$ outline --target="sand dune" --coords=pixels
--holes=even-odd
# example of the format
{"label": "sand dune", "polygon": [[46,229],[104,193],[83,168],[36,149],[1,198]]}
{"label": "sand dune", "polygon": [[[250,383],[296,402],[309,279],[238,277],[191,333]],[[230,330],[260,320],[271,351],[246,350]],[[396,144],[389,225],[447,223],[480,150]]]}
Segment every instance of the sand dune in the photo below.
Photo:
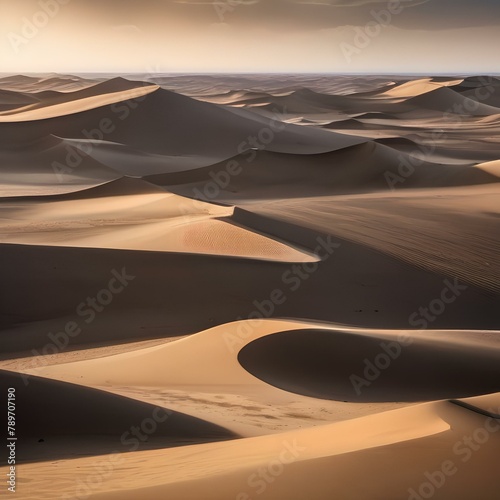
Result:
{"label": "sand dune", "polygon": [[[372,92],[347,95],[330,95],[318,93],[310,89],[304,89],[298,90],[287,96],[273,97],[271,103],[263,106],[263,109],[277,108],[289,116],[318,116],[341,112],[352,116],[363,113],[386,113],[410,119],[419,118],[433,118],[433,112],[448,113],[458,113],[459,115],[486,116],[499,113],[498,107],[471,99],[466,95],[455,90],[452,84],[458,82],[434,82],[429,79],[422,79],[409,81],[386,88],[379,89]],[[489,102],[494,102],[490,92]]]}
{"label": "sand dune", "polygon": [[[86,456],[105,455],[111,453],[159,448],[227,439],[234,439],[236,435],[222,428],[187,415],[93,389],[30,376],[25,378],[16,373],[0,371],[1,388],[13,387],[24,388],[23,397],[18,403],[19,447],[18,451],[21,462],[27,462]],[[129,431],[133,423],[140,426],[147,419],[151,420],[150,429],[154,424],[154,432],[146,433],[146,438],[139,440]],[[51,396],[57,392],[57,399]],[[35,411],[43,407],[44,411]]]}
{"label": "sand dune", "polygon": [[8,111],[9,110],[14,109],[20,106],[25,106],[37,102],[37,99],[27,94],[23,93],[6,90],[0,90],[0,112]]}
{"label": "sand dune", "polygon": [[[111,269],[122,270],[138,278],[84,328],[81,335],[71,341],[70,346],[191,333],[256,312],[256,304],[269,299],[271,290],[281,289],[287,300],[271,309],[271,317],[292,317],[317,319],[357,325],[399,328],[407,328],[410,315],[442,292],[445,275],[422,271],[421,262],[414,246],[409,250],[407,262],[361,245],[323,235],[322,240],[332,245],[332,255],[320,263],[317,272],[305,272],[308,278],[299,280],[297,273],[303,271],[289,263],[227,258],[205,255],[76,248],[4,244],[0,246],[3,283],[1,302],[3,331],[0,339],[6,352],[24,351],[47,344],[47,333],[61,331],[68,321],[84,321],[75,308],[88,297],[92,297],[109,282]],[[432,323],[435,328],[496,328],[498,300],[485,294],[483,289],[469,286],[456,303],[449,306]],[[313,252],[318,245],[318,234],[293,224],[278,223],[274,220],[239,211],[233,216],[236,222],[262,234],[273,234],[274,238]],[[462,248],[467,257],[478,263],[468,268],[458,267],[460,257],[443,259],[442,270],[454,262],[453,272],[468,271],[474,282],[494,283],[481,260],[476,246]],[[441,251],[434,242],[426,251]],[[192,303],[197,303],[197,315],[192,314]],[[484,269],[483,274],[476,274],[476,269]],[[189,287],[184,281],[190,275]],[[415,242],[407,236],[404,241]],[[293,214],[288,206],[285,212]],[[120,327],[111,327],[117,321]]]}
{"label": "sand dune", "polygon": [[491,86],[496,87],[500,86],[500,80],[497,76],[480,75],[476,76],[469,76],[464,78],[462,82],[458,84],[453,86],[454,90],[461,92],[465,92],[474,89],[482,88]]}
{"label": "sand dune", "polygon": [[36,141],[30,142],[21,142],[8,149],[3,149],[0,153],[0,198],[5,198],[29,196],[47,196],[78,191],[117,179],[122,176],[113,170],[98,162],[81,150],[77,150],[64,140],[54,136],[46,136]]}
{"label": "sand dune", "polygon": [[482,170],[496,177],[500,177],[500,160],[496,160],[498,161],[495,161],[483,163],[476,165],[477,168]]}
{"label": "sand dune", "polygon": [[[205,168],[146,177],[148,181],[189,197],[205,193],[212,195],[214,179],[223,179],[228,185],[218,191],[216,200],[259,199],[273,199],[360,192],[384,191],[388,188],[387,173],[396,172],[393,177],[399,176],[398,171],[413,168],[414,172],[401,185],[402,189],[421,187],[434,187],[496,183],[498,178],[487,171],[483,173],[471,166],[448,165],[433,163],[374,142],[370,142],[329,153],[313,155],[297,155],[273,153],[264,151],[256,153],[253,161],[249,163],[245,161],[245,155],[240,155],[220,163]],[[232,180],[227,173],[228,165],[237,164],[240,172]],[[417,144],[413,148],[417,152]]]}
{"label": "sand dune", "polygon": [[462,398],[459,400],[454,400],[453,403],[460,405],[466,408],[479,413],[482,413],[493,418],[500,419],[500,409],[498,403],[498,394],[486,394],[488,395],[479,396],[468,398]]}
{"label": "sand dune", "polygon": [[68,93],[62,93],[55,91],[47,91],[34,94],[39,102],[7,111],[0,112],[0,122],[20,122],[36,120],[42,120],[65,115],[70,115],[96,108],[142,97],[157,90],[159,86],[151,85],[146,85],[142,82],[133,82],[119,78],[97,84],[89,88]]}
{"label": "sand dune", "polygon": [[[256,386],[260,384],[241,369],[236,359],[246,371],[267,383],[287,391],[318,398],[357,402],[381,401],[401,402],[463,397],[494,392],[500,388],[497,374],[500,343],[495,331],[486,336],[483,332],[452,332],[428,331],[421,333],[343,328],[337,325],[314,325],[304,322],[262,321],[256,326],[248,321],[215,328],[176,342],[111,357],[35,369],[33,373],[62,380],[94,386],[153,386],[192,385],[221,386],[229,384]],[[387,367],[380,380],[356,391],[351,376],[366,369],[365,360],[374,360],[381,353],[395,358],[393,364]],[[203,365],[207,374],[201,383],[198,379],[195,367]],[[132,374],[128,368],[132,362],[136,368]]]}
{"label": "sand dune", "polygon": [[[425,78],[427,79],[414,80],[397,85],[387,90],[383,91],[378,94],[379,97],[390,98],[408,98],[413,97],[431,92],[443,86],[443,83],[434,81],[430,78]],[[447,85],[450,85],[450,82],[446,82]]]}
{"label": "sand dune", "polygon": [[[497,484],[489,468],[483,466],[495,459],[499,434],[492,434],[488,442],[482,445],[472,465],[464,465],[464,456],[453,454],[454,445],[462,440],[464,433],[469,433],[484,425],[484,417],[446,402],[438,402],[366,417],[329,426],[230,442],[201,445],[194,457],[190,446],[167,451],[149,451],[124,455],[120,467],[110,477],[106,477],[98,489],[91,490],[95,498],[104,499],[144,497],[150,499],[166,496],[177,498],[222,500],[258,494],[262,498],[278,500],[291,499],[298,500],[309,494],[319,500],[330,498],[334,495],[354,499],[369,499],[376,495],[391,499],[406,497],[410,488],[418,488],[426,479],[425,472],[439,470],[443,462],[451,458],[454,471],[461,471],[444,484],[439,494],[442,499],[462,498],[472,478],[480,479],[474,489],[479,498],[492,499],[491,492]],[[59,462],[56,468],[47,462],[36,468],[30,465],[26,472],[32,480],[30,490],[36,484],[37,498],[50,498],[50,480],[63,471],[65,476],[85,482],[91,473],[91,460],[85,459]],[[274,462],[280,480],[265,481],[258,470],[270,468]],[[70,494],[75,492],[74,481],[61,482],[61,491]],[[147,477],[140,478],[144,460],[148,460],[149,470]],[[370,480],[370,484],[355,479],[361,474]],[[164,462],[168,455],[169,468],[164,468]],[[388,430],[383,434],[378,431],[382,426]],[[393,471],[401,468],[402,472],[396,476]],[[464,443],[459,451],[468,451]]]}
{"label": "sand dune", "polygon": [[122,179],[94,188],[40,202],[33,200],[11,202],[4,210],[7,222],[0,225],[0,235],[2,243],[15,243],[75,247],[106,248],[194,253],[234,256],[290,262],[317,262],[319,258],[232,223],[230,219],[234,209],[189,200],[166,192],[155,186],[136,179]]}
{"label": "sand dune", "polygon": [[[166,345],[176,339],[149,341],[124,345],[57,353],[44,357],[43,363],[36,365],[30,357],[0,362],[0,368],[22,372],[40,369],[50,377],[63,380],[72,380],[77,384],[82,384],[155,405],[166,407],[198,417],[229,429],[243,436],[250,437],[342,420],[404,406],[404,403],[382,403],[363,405],[318,400],[283,391],[262,382],[248,373],[237,363],[236,356],[239,348],[246,343],[263,335],[292,328],[302,328],[311,325],[302,321],[261,321],[257,326],[253,322],[243,321],[214,328],[198,334],[188,344],[179,344],[173,349],[168,349]],[[128,359],[138,360],[136,373],[139,378],[131,377],[120,369]],[[112,380],[108,377],[109,369],[104,365],[93,365],[99,359],[118,368],[118,379]],[[201,381],[194,376],[192,369],[194,365],[204,367],[206,375]],[[199,356],[188,355],[188,350],[194,347]],[[130,358],[114,357],[122,353],[130,353]],[[57,365],[61,365],[60,370],[51,372]],[[162,347],[157,350],[147,349],[154,346]],[[89,368],[96,369],[95,373],[89,374]],[[225,343],[219,342],[221,334]],[[324,324],[324,328],[334,328]]]}
{"label": "sand dune", "polygon": [[132,75],[114,78],[46,74],[0,77],[0,387],[15,387],[19,435],[16,495],[22,500],[55,498],[215,500],[346,500],[497,499],[500,409],[499,230],[500,82],[499,78],[324,75]]}
{"label": "sand dune", "polygon": [[203,99],[204,101],[219,104],[224,104],[236,106],[243,105],[243,104],[252,106],[259,105],[269,104],[270,98],[270,94],[242,90],[240,91],[229,91],[218,95],[208,96]]}
{"label": "sand dune", "polygon": [[[354,335],[350,333],[332,332],[311,329],[275,334],[253,342],[240,351],[238,358],[244,367],[256,376],[283,389],[314,397],[347,401],[409,401],[420,401],[458,397],[499,391],[500,387],[497,374],[500,343],[487,344],[481,333],[476,335],[479,342],[461,344],[457,338],[443,340],[436,331],[422,338],[412,336],[408,347],[388,342],[386,338],[368,334]],[[373,364],[381,352],[384,357],[393,355],[397,360],[388,368],[390,375],[382,373],[380,380],[373,384],[360,380],[364,377],[358,375],[358,386],[352,383],[353,366],[358,366],[360,375],[367,368],[363,360],[372,360],[372,377],[380,370]],[[413,388],[410,395],[407,387]]]}
{"label": "sand dune", "polygon": [[[389,197],[384,193],[361,197],[331,198],[333,197],[287,201],[273,201],[260,207],[249,205],[250,210],[273,217],[320,230],[373,247],[424,268],[444,273],[493,292],[492,301],[497,301],[499,268],[496,258],[498,227],[498,183],[487,186],[423,190],[406,193],[393,192]],[[311,223],[311,213],[316,215]]]}
{"label": "sand dune", "polygon": [[85,139],[65,139],[66,145],[79,151],[86,152],[97,161],[109,167],[121,175],[137,177],[190,170],[211,165],[219,161],[228,159],[226,155],[182,155],[184,156],[153,154],[131,148],[125,145],[107,141],[96,141]]}
{"label": "sand dune", "polygon": [[[66,116],[60,116],[47,120],[32,121],[25,123],[0,124],[0,143],[18,141],[21,133],[24,138],[35,138],[48,133],[62,137],[77,139],[95,138],[128,145],[133,148],[155,154],[180,155],[232,155],[236,152],[250,150],[255,139],[264,148],[274,151],[313,153],[329,151],[364,142],[363,139],[340,134],[331,134],[318,129],[311,129],[266,119],[244,110],[227,109],[213,104],[200,102],[162,89],[156,91],[154,86],[142,86],[137,89],[138,94],[145,97],[140,103],[130,100],[132,96],[125,90],[123,94],[109,95],[114,101],[128,99],[125,103],[110,106],[99,103],[102,107]],[[18,122],[24,119],[18,114]]]}
{"label": "sand dune", "polygon": [[[483,116],[487,116],[491,114],[498,114],[500,109],[496,107],[474,101],[460,94],[449,88],[440,88],[424,95],[413,97],[405,101],[405,106],[415,109],[421,108],[427,110],[435,110],[450,113],[456,109],[460,110],[460,115]],[[419,114],[417,111],[414,115]]]}
{"label": "sand dune", "polygon": [[70,92],[95,85],[98,81],[88,77],[84,78],[73,75],[64,75],[53,73],[51,74],[39,75],[35,76],[17,75],[8,76],[0,78],[0,88],[12,90],[17,92],[20,91],[32,94],[42,91],[53,90],[64,92]]}

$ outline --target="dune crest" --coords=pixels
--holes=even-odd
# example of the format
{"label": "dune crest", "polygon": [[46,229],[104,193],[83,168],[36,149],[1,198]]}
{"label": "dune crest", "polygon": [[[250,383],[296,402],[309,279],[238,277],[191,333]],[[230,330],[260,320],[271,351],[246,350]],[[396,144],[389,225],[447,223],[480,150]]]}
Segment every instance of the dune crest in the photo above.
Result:
{"label": "dune crest", "polygon": [[155,85],[145,85],[141,83],[136,84],[122,79],[115,80],[96,85],[89,88],[68,93],[51,93],[47,92],[37,95],[39,102],[7,111],[0,111],[0,123],[13,122],[20,122],[38,120],[43,120],[66,115],[71,115],[96,108],[143,97],[152,92],[156,91],[159,87]]}

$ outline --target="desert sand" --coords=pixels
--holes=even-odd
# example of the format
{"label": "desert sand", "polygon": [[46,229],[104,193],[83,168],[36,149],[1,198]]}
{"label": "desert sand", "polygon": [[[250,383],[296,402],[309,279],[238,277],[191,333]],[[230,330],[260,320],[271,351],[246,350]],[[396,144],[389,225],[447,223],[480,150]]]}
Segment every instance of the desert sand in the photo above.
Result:
{"label": "desert sand", "polygon": [[[226,76],[87,77],[64,75],[0,77],[0,387],[16,391],[16,499],[177,500],[421,500],[497,500],[500,483],[497,466],[500,449],[500,201],[500,79],[492,77],[360,77],[252,75]],[[0,458],[2,478],[10,471],[6,452]]]}

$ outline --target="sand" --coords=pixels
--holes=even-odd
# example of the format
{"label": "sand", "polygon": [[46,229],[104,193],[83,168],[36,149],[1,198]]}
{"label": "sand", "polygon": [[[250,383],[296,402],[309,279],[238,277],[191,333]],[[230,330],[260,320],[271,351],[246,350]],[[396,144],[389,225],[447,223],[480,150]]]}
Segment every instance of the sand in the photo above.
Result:
{"label": "sand", "polygon": [[[212,500],[341,500],[497,499],[500,481],[495,470],[500,442],[500,292],[499,245],[500,79],[484,77],[354,77],[254,75],[91,78],[54,75],[0,77],[0,389],[16,388],[16,498],[39,500],[58,498]],[[9,472],[5,453],[0,456],[0,474]]]}

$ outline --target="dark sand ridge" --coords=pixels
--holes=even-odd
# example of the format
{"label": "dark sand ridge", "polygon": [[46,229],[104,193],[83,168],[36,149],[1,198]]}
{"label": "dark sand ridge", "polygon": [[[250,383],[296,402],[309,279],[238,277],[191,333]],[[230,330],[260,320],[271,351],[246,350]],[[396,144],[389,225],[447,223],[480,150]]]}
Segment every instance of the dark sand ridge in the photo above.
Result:
{"label": "dark sand ridge", "polygon": [[[482,129],[481,124],[476,122],[476,130],[472,131],[473,124],[468,124],[465,133],[471,137],[466,143],[460,139],[461,133],[454,131],[446,132],[442,139],[431,140],[431,129],[420,129],[399,135],[395,133],[392,137],[374,139],[377,143],[388,146],[397,151],[416,157],[418,161],[414,162],[416,166],[426,161],[437,163],[441,162],[448,165],[466,165],[471,166],[475,164],[496,160],[500,155],[500,145],[493,142],[487,143],[481,140]],[[475,146],[472,150],[466,148],[469,143]]]}
{"label": "dark sand ridge", "polygon": [[390,94],[396,90],[389,90],[386,95],[382,93],[365,97],[356,95],[342,96],[335,96],[320,94],[308,89],[297,91],[288,96],[278,97],[273,97],[271,104],[264,105],[259,109],[269,110],[273,107],[288,115],[295,114],[314,115],[320,113],[328,114],[332,111],[341,111],[350,115],[362,113],[386,113],[409,119],[422,118],[428,119],[440,114],[456,112],[460,114],[474,116],[486,116],[500,113],[500,108],[473,100],[450,88],[433,86],[432,90],[427,91],[419,95],[402,97]]}
{"label": "dark sand ridge", "polygon": [[410,113],[410,109],[416,109],[421,108],[425,110],[433,110],[447,113],[458,112],[459,115],[480,116],[486,116],[500,113],[500,108],[478,102],[478,100],[472,100],[449,88],[440,88],[429,93],[411,98],[404,102],[403,110],[415,117],[418,113]]}
{"label": "dark sand ridge", "polygon": [[70,92],[95,85],[99,81],[72,75],[49,74],[37,76],[16,75],[0,78],[0,88],[18,92],[20,91],[29,94],[35,94],[41,91],[52,90]]}
{"label": "dark sand ridge", "polygon": [[394,84],[393,80],[386,76],[367,76],[361,79],[347,75],[343,76],[339,75],[333,79],[328,75],[296,75],[291,79],[284,81],[281,75],[261,75],[226,75],[222,76],[214,75],[199,75],[194,78],[190,75],[176,76],[148,75],[146,79],[163,87],[170,90],[180,91],[186,95],[193,96],[200,99],[209,99],[213,96],[225,95],[229,92],[238,91],[249,89],[255,92],[275,95],[279,94],[286,95],[303,88],[310,88],[321,93],[346,95],[344,94],[358,93]]}
{"label": "dark sand ridge", "polygon": [[[94,389],[29,375],[25,376],[12,372],[0,370],[0,386],[5,395],[8,387],[16,387],[16,429],[18,462],[44,461],[90,455],[103,455],[115,452],[120,453],[125,452],[231,439],[237,437],[234,433],[208,422],[184,414]],[[145,419],[151,419],[144,428],[152,432],[154,422],[154,432],[142,433],[143,439],[138,439],[131,431],[132,426],[143,427]],[[0,464],[5,466],[5,454],[1,459]],[[120,440],[126,431],[125,441]]]}
{"label": "dark sand ridge", "polygon": [[[370,142],[333,152],[314,155],[295,155],[262,151],[256,152],[250,163],[245,155],[239,155],[220,163],[199,169],[145,177],[150,182],[161,185],[169,190],[189,197],[204,196],[207,201],[266,199],[276,199],[360,192],[389,191],[389,185],[385,175],[389,171],[399,177],[399,169],[406,171],[413,167],[414,173],[401,185],[402,189],[422,187],[435,187],[469,185],[498,182],[497,177],[470,166],[447,165],[428,162],[375,142]],[[228,174],[228,168],[235,163],[240,171],[234,176]],[[214,179],[221,188],[214,194]]]}
{"label": "dark sand ridge", "polygon": [[15,144],[8,148],[3,148],[0,152],[0,198],[6,198],[24,196],[48,196],[61,193],[72,192],[87,188],[119,178],[121,174],[95,160],[84,152],[71,149],[64,140],[54,136],[46,136],[34,141]]}
{"label": "dark sand ridge", "polygon": [[67,148],[86,152],[99,162],[111,168],[120,174],[135,177],[141,177],[169,172],[178,172],[208,166],[220,161],[228,159],[228,154],[184,155],[176,155],[152,154],[121,144],[105,141],[96,141],[84,139],[64,139]]}
{"label": "dark sand ridge", "polygon": [[37,102],[37,99],[27,94],[19,92],[6,90],[0,90],[0,112],[9,110],[17,108],[17,107],[29,105]]}
{"label": "dark sand ridge", "polygon": [[500,87],[500,78],[494,76],[482,75],[472,76],[464,78],[462,82],[451,87],[458,92],[464,92],[474,88],[493,87]]}
{"label": "dark sand ridge", "polygon": [[487,141],[484,136],[493,138],[500,130],[498,123],[500,115],[480,118],[468,118],[458,125],[452,122],[440,121],[421,121],[417,123],[406,120],[400,120],[395,117],[381,120],[378,116],[363,117],[326,124],[318,124],[322,127],[364,137],[389,146],[399,151],[416,156],[421,160],[430,162],[460,165],[470,165],[481,162],[491,161],[500,158],[500,144],[492,139]]}
{"label": "dark sand ridge", "polygon": [[463,96],[480,102],[493,107],[500,108],[500,84],[494,87],[495,91],[487,95],[483,93],[484,97],[483,96],[480,100],[477,95],[477,91],[472,89],[461,93]]}
{"label": "dark sand ridge", "polygon": [[[242,151],[252,148],[249,138],[262,136],[261,146],[273,151],[308,153],[319,153],[363,143],[365,139],[271,121],[247,111],[230,109],[199,101],[161,89],[148,94],[139,102],[129,101],[80,112],[76,108],[73,114],[42,120],[13,123],[0,123],[0,143],[9,144],[34,139],[49,134],[67,138],[84,139],[95,138],[123,144],[150,153],[173,155],[205,155],[222,158],[234,155],[240,147]],[[98,129],[105,119],[105,128]]]}
{"label": "dark sand ridge", "polygon": [[[355,402],[408,401],[424,401],[464,397],[500,391],[500,340],[496,344],[485,344],[479,332],[476,344],[460,344],[459,339],[444,341],[439,336],[419,338],[418,333],[412,335],[412,345],[399,344],[386,338],[368,334],[355,335],[348,333],[310,329],[277,333],[253,341],[239,352],[238,359],[244,368],[260,379],[284,390],[318,398]],[[382,370],[377,369],[378,363],[386,368]]]}
{"label": "dark sand ridge", "polygon": [[[338,81],[335,82],[334,88],[320,89],[313,83],[313,88],[305,85],[300,88],[279,89],[275,91],[257,92],[245,89],[239,90],[230,90],[214,94],[195,96],[207,101],[235,106],[260,106],[274,102],[275,98],[282,99],[283,103],[287,99],[294,111],[302,110],[309,115],[315,112],[324,113],[328,109],[350,102],[350,98],[363,99],[387,99],[406,96],[410,97],[416,93],[427,93],[442,87],[453,87],[463,82],[461,78],[457,79],[443,78],[411,80],[399,78],[396,82],[386,82],[374,90],[364,91],[360,89],[338,86]],[[478,81],[473,87],[484,85]]]}
{"label": "dark sand ridge", "polygon": [[209,96],[200,100],[208,101],[217,104],[225,104],[234,106],[247,105],[256,105],[267,104],[270,102],[272,94],[270,94],[263,92],[256,92],[248,90],[239,90],[237,91],[229,91]]}

